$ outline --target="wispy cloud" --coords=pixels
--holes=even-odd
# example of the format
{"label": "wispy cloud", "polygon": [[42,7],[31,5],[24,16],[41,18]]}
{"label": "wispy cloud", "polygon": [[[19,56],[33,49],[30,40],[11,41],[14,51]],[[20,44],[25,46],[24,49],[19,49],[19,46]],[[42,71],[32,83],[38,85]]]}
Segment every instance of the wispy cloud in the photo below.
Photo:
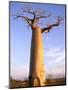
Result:
{"label": "wispy cloud", "polygon": [[61,47],[57,46],[59,47],[55,47],[54,49],[54,47],[49,49],[47,52],[46,54],[45,52],[45,66],[47,70],[46,69],[47,73],[57,76],[59,75],[59,77],[62,76],[66,75],[65,74],[65,49]]}
{"label": "wispy cloud", "polygon": [[60,62],[61,64],[62,60],[64,63],[65,59],[65,52],[64,48],[60,47],[56,47],[54,48],[50,48],[45,54],[45,58],[48,63],[52,62],[51,63],[51,64],[56,63],[56,64]]}

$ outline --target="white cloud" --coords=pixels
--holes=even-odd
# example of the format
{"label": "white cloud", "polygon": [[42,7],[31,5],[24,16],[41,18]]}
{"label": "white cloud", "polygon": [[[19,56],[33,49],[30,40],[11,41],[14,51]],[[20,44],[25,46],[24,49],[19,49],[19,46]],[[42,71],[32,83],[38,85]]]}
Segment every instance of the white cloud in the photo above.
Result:
{"label": "white cloud", "polygon": [[52,74],[54,76],[58,76],[56,77],[60,76],[58,77],[66,75],[65,74],[65,49],[61,47],[56,47],[54,48],[50,48],[47,52],[46,50],[45,57],[45,65],[47,73],[48,74]]}
{"label": "white cloud", "polygon": [[54,47],[56,48],[50,48],[49,51],[45,52],[45,59],[46,59],[48,63],[53,65],[53,62],[55,64],[60,63],[65,61],[65,52],[64,48],[58,47]]}

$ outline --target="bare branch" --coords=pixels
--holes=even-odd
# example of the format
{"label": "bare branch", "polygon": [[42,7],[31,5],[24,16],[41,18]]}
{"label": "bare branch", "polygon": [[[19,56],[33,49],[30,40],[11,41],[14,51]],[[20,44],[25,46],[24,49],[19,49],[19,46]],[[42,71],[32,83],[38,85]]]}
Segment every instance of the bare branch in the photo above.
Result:
{"label": "bare branch", "polygon": [[17,18],[21,18],[19,17],[26,19],[31,20],[29,21],[33,20],[25,16],[18,15],[18,16],[15,17]]}
{"label": "bare branch", "polygon": [[28,24],[31,25],[31,21],[32,19],[27,18],[29,17],[23,16],[17,16],[14,18],[20,18],[25,19],[25,22],[26,20]]}
{"label": "bare branch", "polygon": [[[28,23],[29,26],[34,26],[34,25],[37,25],[37,24],[41,18],[42,19],[42,18],[47,18],[51,16],[51,13],[48,12],[40,9],[39,7],[38,9],[35,10],[35,9],[32,8],[31,6],[29,6],[21,9],[22,10],[22,13],[21,14],[16,15],[16,18],[21,18],[24,19]],[[60,20],[61,18],[59,16],[57,17],[58,18],[58,21],[55,24],[49,25],[47,28],[44,28],[41,30],[42,34],[43,32],[50,32],[50,30],[52,29],[52,27],[58,26],[60,23],[61,20]],[[29,14],[34,16],[33,17],[32,16],[30,18]],[[25,16],[25,14],[28,14],[28,17],[27,16]],[[24,13],[26,13],[24,14]]]}
{"label": "bare branch", "polygon": [[[50,12],[48,15],[45,15],[45,11],[40,9],[41,8],[39,8],[35,10],[34,9],[30,7],[31,8],[26,7],[24,10],[22,7],[23,12],[28,13],[33,15],[33,20],[36,19],[34,20],[42,18],[47,18],[52,15],[51,14]],[[43,15],[44,15],[44,16],[43,17]]]}
{"label": "bare branch", "polygon": [[22,8],[23,12],[28,13],[33,15],[33,19],[35,19],[36,14],[37,10],[33,10],[32,8],[29,9],[28,7],[26,10]]}
{"label": "bare branch", "polygon": [[43,15],[45,16],[40,16],[35,19],[46,18],[47,18],[51,16],[51,14],[50,12],[47,16]]}
{"label": "bare branch", "polygon": [[40,16],[45,15],[45,11],[43,10],[40,9],[42,8],[38,8],[36,11],[36,18]]}
{"label": "bare branch", "polygon": [[[50,14],[52,13],[50,13],[46,15],[45,16],[45,11],[39,8],[38,9],[34,9],[30,6],[32,5],[28,6],[24,8],[21,9],[21,10],[23,14],[21,17],[21,14],[19,14],[15,17],[18,18],[22,18],[26,20],[24,21],[27,21],[29,25],[36,25],[39,21],[41,18],[47,18],[52,15]],[[25,16],[24,17],[25,13],[32,15],[33,15],[33,17],[31,16],[32,17],[27,16],[29,17]]]}
{"label": "bare branch", "polygon": [[46,32],[44,33],[50,32],[51,28],[52,28],[51,25],[50,26],[42,29],[41,32],[41,33]]}
{"label": "bare branch", "polygon": [[61,20],[58,18],[57,22],[54,24],[50,25],[47,27],[42,29],[41,33],[45,32],[49,32],[53,29],[52,28],[57,26],[60,25]]}

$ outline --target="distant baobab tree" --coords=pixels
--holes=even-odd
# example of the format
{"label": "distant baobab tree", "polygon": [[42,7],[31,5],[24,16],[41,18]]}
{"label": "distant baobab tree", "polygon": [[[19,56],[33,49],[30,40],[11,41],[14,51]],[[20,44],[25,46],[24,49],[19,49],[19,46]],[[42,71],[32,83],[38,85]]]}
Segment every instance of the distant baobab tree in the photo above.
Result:
{"label": "distant baobab tree", "polygon": [[[47,33],[51,31],[53,27],[56,27],[60,25],[62,18],[61,17],[57,17],[57,21],[53,24],[50,24],[46,27],[40,28],[42,27],[38,25],[38,24],[40,20],[40,19],[45,18],[49,18],[51,15],[51,13],[46,14],[46,12],[45,11],[40,9],[41,8],[35,9],[34,9],[31,7],[27,7],[20,9],[22,10],[22,14],[21,15],[19,14],[20,15],[15,15],[16,17],[14,18],[21,18],[21,19],[26,21],[29,26],[30,26],[32,30],[32,34],[31,47],[30,59],[30,63],[29,78],[29,86],[45,86],[46,77],[46,73],[44,69],[44,51],[42,41],[42,35],[43,33]],[[27,15],[27,16],[23,14],[26,13]]]}

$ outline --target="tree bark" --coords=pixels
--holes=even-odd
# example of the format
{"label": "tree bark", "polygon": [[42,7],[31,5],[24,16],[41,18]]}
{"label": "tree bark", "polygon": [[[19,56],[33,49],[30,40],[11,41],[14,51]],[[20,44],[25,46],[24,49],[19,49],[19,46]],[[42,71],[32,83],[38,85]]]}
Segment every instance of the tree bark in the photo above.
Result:
{"label": "tree bark", "polygon": [[31,52],[30,56],[31,54],[30,61],[30,67],[29,80],[29,86],[44,86],[45,85],[44,81],[45,83],[45,77],[44,64],[44,54],[42,42],[42,38],[41,29],[38,27],[32,27],[32,34],[31,47]]}

